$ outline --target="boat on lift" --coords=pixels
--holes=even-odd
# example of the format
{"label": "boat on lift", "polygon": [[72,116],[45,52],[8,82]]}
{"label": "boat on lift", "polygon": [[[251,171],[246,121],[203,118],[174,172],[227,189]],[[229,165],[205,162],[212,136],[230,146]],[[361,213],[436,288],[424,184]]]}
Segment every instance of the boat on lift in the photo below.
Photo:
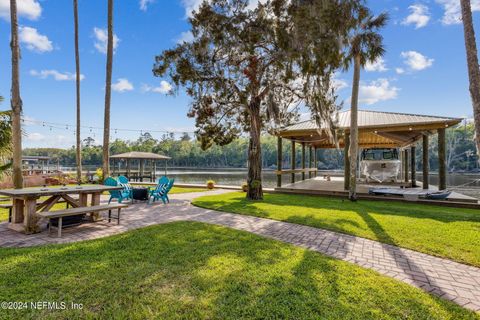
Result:
{"label": "boat on lift", "polygon": [[398,149],[394,148],[371,148],[369,149],[364,149],[361,154],[360,169],[361,176],[365,177],[367,183],[372,182],[382,183],[389,182],[396,182],[398,176],[400,172],[401,164],[399,157]]}

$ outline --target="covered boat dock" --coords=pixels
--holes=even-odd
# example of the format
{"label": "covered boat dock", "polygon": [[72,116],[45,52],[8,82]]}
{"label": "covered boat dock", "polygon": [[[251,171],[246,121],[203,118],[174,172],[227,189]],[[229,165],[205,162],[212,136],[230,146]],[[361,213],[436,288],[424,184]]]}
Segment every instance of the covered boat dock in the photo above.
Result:
{"label": "covered boat dock", "polygon": [[112,175],[124,175],[130,180],[143,182],[144,180],[152,182],[156,180],[157,166],[159,162],[163,162],[163,166],[166,176],[167,174],[167,170],[168,160],[172,158],[167,156],[148,152],[140,152],[134,151],[111,156],[110,158],[112,162]]}
{"label": "covered boat dock", "polygon": [[[371,187],[422,188],[426,190],[447,190],[446,145],[446,130],[460,123],[462,119],[456,118],[376,111],[360,110],[358,114],[359,138],[359,155],[363,149],[374,148],[398,148],[401,167],[396,183],[371,184],[360,180],[357,186],[358,196],[366,196]],[[350,111],[343,111],[338,113],[338,120],[334,129],[337,136],[337,142],[331,140],[326,127],[318,126],[316,122],[312,120],[301,122],[284,128],[277,133],[277,191],[301,193],[332,195],[347,195],[349,187],[349,177],[350,158],[348,154],[350,143],[349,135],[350,119]],[[326,148],[338,148],[344,149],[344,165],[345,169],[343,177],[326,178],[318,176],[318,150]],[[439,186],[432,186],[429,183],[430,168],[429,161],[429,141],[433,138],[438,139],[438,174]],[[418,142],[422,142],[422,181],[417,181],[416,162],[416,146]],[[290,167],[284,169],[283,148],[286,140],[291,144]],[[476,199],[456,193],[452,193],[447,200],[478,202]],[[296,150],[297,146],[301,148],[300,167],[297,167]],[[289,177],[288,185],[284,183],[285,175]],[[300,175],[300,180],[295,180]]]}

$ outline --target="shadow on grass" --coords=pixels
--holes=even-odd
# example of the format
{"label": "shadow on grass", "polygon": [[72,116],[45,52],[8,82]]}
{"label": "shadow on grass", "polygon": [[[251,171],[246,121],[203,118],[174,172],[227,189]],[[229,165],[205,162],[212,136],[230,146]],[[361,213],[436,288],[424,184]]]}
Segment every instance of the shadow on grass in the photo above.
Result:
{"label": "shadow on grass", "polygon": [[[461,221],[480,222],[480,210],[453,208],[422,204],[392,202],[384,201],[375,201],[365,200],[354,202],[338,198],[328,198],[319,196],[297,195],[273,194],[265,194],[265,198],[264,202],[272,206],[298,206],[302,209],[322,209],[346,211],[366,210],[384,215],[402,216],[419,219],[431,219],[446,223]],[[214,207],[221,211],[235,212],[239,211],[239,208],[255,211],[258,215],[267,217],[266,213],[254,206],[263,201],[249,201],[240,195],[237,197],[228,199],[228,201],[218,200],[213,197],[209,199],[208,196],[204,200],[201,198],[194,200],[195,205],[211,208]]]}
{"label": "shadow on grass", "polygon": [[107,238],[74,244],[23,249],[0,249],[0,257],[3,263],[0,267],[0,295],[3,301],[71,301],[84,304],[82,312],[72,310],[32,310],[14,311],[5,318],[62,318],[83,317],[118,318],[287,318],[371,318],[389,316],[393,318],[404,318],[406,312],[412,318],[447,317],[473,317],[471,313],[452,304],[435,299],[406,285],[401,285],[373,273],[321,255],[243,232],[197,223],[182,222],[146,228]]}

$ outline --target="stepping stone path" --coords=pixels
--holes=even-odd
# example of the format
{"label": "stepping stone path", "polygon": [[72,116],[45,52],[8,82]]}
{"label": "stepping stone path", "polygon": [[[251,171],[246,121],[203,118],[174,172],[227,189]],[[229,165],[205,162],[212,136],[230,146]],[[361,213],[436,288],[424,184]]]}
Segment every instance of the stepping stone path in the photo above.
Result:
{"label": "stepping stone path", "polygon": [[208,192],[177,194],[171,195],[172,201],[169,205],[140,203],[132,205],[123,211],[121,225],[109,224],[103,221],[92,224],[86,224],[73,228],[64,229],[62,238],[50,237],[47,232],[31,235],[24,235],[8,229],[6,223],[0,223],[0,247],[24,247],[58,243],[65,243],[100,238],[147,226],[177,221],[194,221],[224,226],[252,233],[302,247],[367,268],[417,287],[474,311],[480,312],[480,268],[466,265],[406,249],[362,238],[316,228],[261,218],[220,212],[191,206],[190,202],[194,197],[231,192],[226,190],[217,190]]}

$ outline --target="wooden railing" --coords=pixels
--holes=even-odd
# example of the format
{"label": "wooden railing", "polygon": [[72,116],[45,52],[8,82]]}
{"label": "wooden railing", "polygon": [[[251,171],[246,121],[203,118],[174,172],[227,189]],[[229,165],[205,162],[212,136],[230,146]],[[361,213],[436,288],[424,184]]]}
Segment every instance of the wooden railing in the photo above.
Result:
{"label": "wooden railing", "polygon": [[314,168],[306,168],[304,169],[293,169],[279,170],[275,171],[276,175],[288,174],[297,173],[307,173],[314,172],[314,173],[318,172],[318,169]]}

